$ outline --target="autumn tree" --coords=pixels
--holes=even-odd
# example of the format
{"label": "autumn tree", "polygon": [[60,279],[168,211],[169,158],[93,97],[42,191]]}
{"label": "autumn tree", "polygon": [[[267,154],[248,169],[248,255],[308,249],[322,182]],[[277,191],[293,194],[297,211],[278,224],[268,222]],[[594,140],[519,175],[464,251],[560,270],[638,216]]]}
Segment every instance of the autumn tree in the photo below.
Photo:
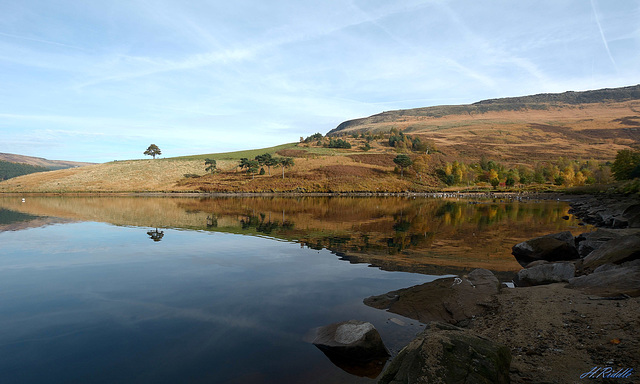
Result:
{"label": "autumn tree", "polygon": [[153,144],[151,144],[144,152],[144,153],[142,154],[152,156],[154,160],[156,156],[157,155],[161,155],[161,151],[159,147],[157,145]]}
{"label": "autumn tree", "polygon": [[416,158],[413,162],[412,167],[413,169],[419,177],[422,182],[422,175],[427,173],[428,169],[429,156],[425,155],[421,155]]}
{"label": "autumn tree", "polygon": [[640,151],[627,149],[618,151],[614,162],[611,167],[615,180],[628,180],[640,176]]}

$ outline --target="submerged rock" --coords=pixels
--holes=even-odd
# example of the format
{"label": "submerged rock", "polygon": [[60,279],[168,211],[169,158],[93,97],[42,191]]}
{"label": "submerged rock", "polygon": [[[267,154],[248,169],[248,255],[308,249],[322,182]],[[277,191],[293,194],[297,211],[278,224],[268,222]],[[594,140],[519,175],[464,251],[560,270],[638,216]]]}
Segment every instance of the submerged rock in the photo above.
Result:
{"label": "submerged rock", "polygon": [[514,281],[514,284],[519,287],[542,285],[560,282],[565,282],[574,277],[576,269],[574,264],[570,262],[559,262],[555,263],[545,263],[527,268],[519,271]]}
{"label": "submerged rock", "polygon": [[375,378],[380,374],[389,355],[376,328],[371,323],[355,320],[335,323],[317,329],[315,339],[311,342],[326,355],[334,364],[347,372],[355,375]]}
{"label": "submerged rock", "polygon": [[380,384],[421,383],[483,383],[500,384],[509,382],[509,372],[511,357],[509,349],[486,338],[476,335],[469,330],[442,323],[433,322],[428,324],[425,330],[420,334],[394,358],[380,380]]}
{"label": "submerged rock", "polygon": [[578,259],[580,257],[575,246],[575,241],[571,232],[565,231],[528,240],[515,245],[512,249],[512,253],[520,264],[526,267],[529,263],[540,260],[553,261],[561,261]]}
{"label": "submerged rock", "polygon": [[434,321],[446,322],[454,324],[485,312],[487,303],[491,301],[494,295],[499,291],[500,283],[490,270],[482,269],[476,269],[465,276],[453,278],[444,278],[420,285],[387,293],[382,295],[369,297],[363,301],[366,305],[380,309],[386,309],[391,312],[415,319],[423,323]]}

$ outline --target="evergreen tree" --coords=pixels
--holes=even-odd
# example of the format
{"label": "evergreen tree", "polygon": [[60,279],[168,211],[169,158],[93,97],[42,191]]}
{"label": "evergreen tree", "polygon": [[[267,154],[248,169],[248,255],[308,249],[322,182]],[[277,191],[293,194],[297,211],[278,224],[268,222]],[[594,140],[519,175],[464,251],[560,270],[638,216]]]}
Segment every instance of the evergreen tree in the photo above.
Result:
{"label": "evergreen tree", "polygon": [[152,156],[154,160],[157,155],[161,155],[161,151],[159,147],[157,145],[153,144],[151,144],[144,152],[143,154],[146,155]]}
{"label": "evergreen tree", "polygon": [[405,168],[406,168],[412,165],[413,161],[411,159],[408,155],[400,154],[393,159],[394,163],[396,163],[401,169],[401,176],[403,176],[404,167]]}
{"label": "evergreen tree", "polygon": [[205,161],[205,165],[207,166],[204,170],[213,174],[216,170],[217,172],[217,163],[215,159],[206,158]]}

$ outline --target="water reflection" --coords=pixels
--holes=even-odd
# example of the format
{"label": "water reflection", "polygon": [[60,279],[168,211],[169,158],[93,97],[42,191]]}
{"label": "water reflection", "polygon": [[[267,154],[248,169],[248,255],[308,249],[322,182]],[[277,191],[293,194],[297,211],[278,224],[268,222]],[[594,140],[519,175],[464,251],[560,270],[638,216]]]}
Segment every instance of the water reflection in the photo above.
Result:
{"label": "water reflection", "polygon": [[148,231],[147,234],[154,242],[158,242],[161,241],[164,236],[164,231],[159,231],[157,227],[154,231]]}
{"label": "water reflection", "polygon": [[567,215],[568,204],[555,201],[527,202],[453,200],[397,197],[295,197],[204,198],[116,197],[32,197],[24,204],[18,198],[0,197],[0,212],[10,212],[24,220],[37,217],[53,217],[71,220],[106,222],[117,225],[151,227],[157,229],[146,233],[156,242],[162,240],[164,228],[177,228],[272,237],[295,242],[313,249],[329,249],[345,260],[355,263],[368,263],[384,269],[434,274],[455,273],[480,267],[498,271],[513,271],[521,268],[510,254],[513,245],[525,239],[544,234],[570,229],[577,233],[584,231],[572,217],[568,221],[562,218]]}
{"label": "water reflection", "polygon": [[[363,298],[434,280],[437,276],[482,267],[511,276],[520,267],[510,254],[512,244],[537,235],[569,229],[580,231],[576,219],[563,220],[569,206],[560,202],[520,202],[444,200],[421,198],[215,198],[85,197],[31,197],[24,203],[18,198],[3,195],[0,199],[0,293],[0,356],[0,377],[7,382],[86,382],[97,375],[105,382],[349,383],[371,383],[384,364],[362,367],[331,360],[301,338],[311,329],[339,321],[359,318],[375,325],[393,355],[411,340],[421,326],[408,319],[370,308],[361,303]],[[349,263],[365,263],[388,270],[424,273],[391,273],[338,261],[325,248]]]}

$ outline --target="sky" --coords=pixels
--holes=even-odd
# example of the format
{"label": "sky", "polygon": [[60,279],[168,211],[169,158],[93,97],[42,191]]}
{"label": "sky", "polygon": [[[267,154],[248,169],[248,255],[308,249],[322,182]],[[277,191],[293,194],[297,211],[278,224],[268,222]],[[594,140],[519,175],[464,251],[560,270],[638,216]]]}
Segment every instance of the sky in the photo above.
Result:
{"label": "sky", "polygon": [[223,152],[266,147],[296,141],[317,132],[325,134],[343,121],[397,109],[468,103],[491,98],[628,86],[640,83],[640,0],[459,0],[336,0],[314,1],[284,0],[123,0],[95,1],[73,0],[0,0],[0,152],[64,160],[95,162],[144,158],[143,152],[152,142],[162,149],[162,157]]}

